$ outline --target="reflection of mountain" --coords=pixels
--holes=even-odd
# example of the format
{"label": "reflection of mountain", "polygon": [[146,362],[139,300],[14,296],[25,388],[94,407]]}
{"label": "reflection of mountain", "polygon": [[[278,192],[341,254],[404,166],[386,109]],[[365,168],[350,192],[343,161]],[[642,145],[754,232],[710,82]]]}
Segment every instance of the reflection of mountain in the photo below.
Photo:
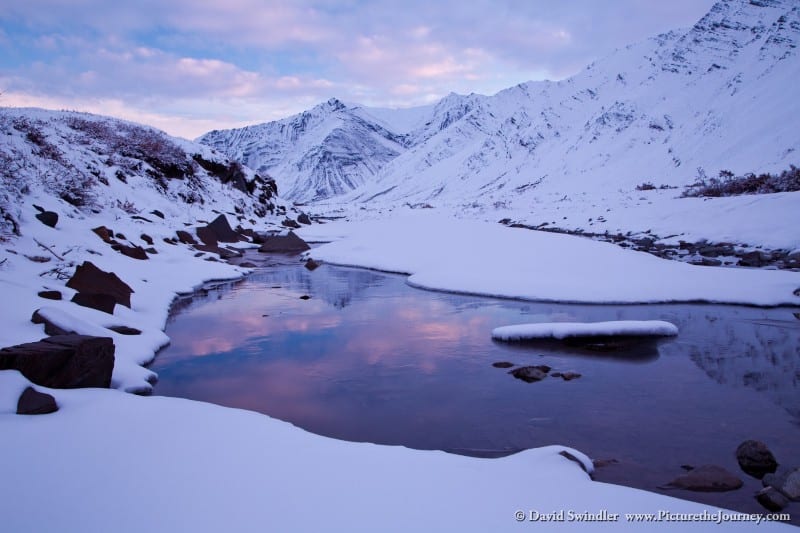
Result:
{"label": "reflection of mountain", "polygon": [[800,326],[789,311],[772,310],[770,318],[757,318],[755,310],[734,308],[726,311],[734,315],[723,321],[719,315],[699,317],[685,326],[697,330],[703,344],[690,342],[683,344],[680,349],[686,350],[691,359],[711,378],[721,384],[736,387],[747,387],[767,395],[771,400],[787,410],[800,424]]}

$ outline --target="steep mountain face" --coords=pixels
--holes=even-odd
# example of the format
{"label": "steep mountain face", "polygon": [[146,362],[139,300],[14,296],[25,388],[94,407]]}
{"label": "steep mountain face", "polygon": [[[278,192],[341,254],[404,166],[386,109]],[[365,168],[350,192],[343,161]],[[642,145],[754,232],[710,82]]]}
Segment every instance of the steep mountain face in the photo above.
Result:
{"label": "steep mountain face", "polygon": [[31,213],[30,202],[42,202],[78,217],[103,212],[129,217],[141,216],[153,218],[152,211],[187,222],[216,210],[252,224],[257,221],[282,220],[290,209],[277,195],[276,183],[268,176],[261,176],[205,146],[171,137],[155,129],[119,120],[81,113],[5,108],[0,110],[0,239],[18,234],[20,221]]}
{"label": "steep mountain face", "polygon": [[[354,204],[360,202],[379,207],[404,203],[454,207],[525,208],[566,198],[629,194],[645,182],[664,187],[683,187],[706,173],[713,176],[723,168],[737,173],[780,170],[797,161],[800,134],[790,118],[800,116],[800,106],[791,89],[800,77],[797,43],[800,36],[800,5],[790,0],[721,0],[691,30],[670,32],[618,51],[567,80],[523,83],[490,97],[450,95],[432,107],[391,112],[346,105],[334,100],[291,119],[243,129],[209,133],[200,140],[277,178],[290,199],[319,201],[346,192],[326,203]],[[399,117],[416,116],[414,124]]]}

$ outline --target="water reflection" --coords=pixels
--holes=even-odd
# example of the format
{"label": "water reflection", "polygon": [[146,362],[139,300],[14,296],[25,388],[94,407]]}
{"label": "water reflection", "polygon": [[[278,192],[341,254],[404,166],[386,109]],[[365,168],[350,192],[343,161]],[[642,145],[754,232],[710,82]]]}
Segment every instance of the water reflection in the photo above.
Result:
{"label": "water reflection", "polygon": [[[800,327],[793,310],[701,305],[583,306],[496,300],[421,291],[406,286],[404,277],[325,265],[309,273],[294,256],[268,260],[275,264],[240,283],[230,283],[181,302],[166,331],[173,341],[157,358],[152,368],[160,374],[155,393],[185,397],[260,411],[318,433],[342,439],[409,446],[490,457],[553,443],[571,445],[601,459],[612,457],[640,468],[637,486],[652,489],[672,478],[681,464],[715,463],[737,471],[733,451],[742,440],[754,438],[767,442],[779,458],[795,463],[800,445]],[[581,347],[544,344],[517,346],[492,342],[491,329],[521,322],[636,320],[673,321],[681,331],[676,339],[625,346],[619,351],[604,352]],[[529,385],[490,365],[499,360],[521,365],[548,364],[555,371],[580,373],[583,377],[567,382],[552,377]],[[713,501],[717,504],[760,512],[749,493],[742,502]]]}

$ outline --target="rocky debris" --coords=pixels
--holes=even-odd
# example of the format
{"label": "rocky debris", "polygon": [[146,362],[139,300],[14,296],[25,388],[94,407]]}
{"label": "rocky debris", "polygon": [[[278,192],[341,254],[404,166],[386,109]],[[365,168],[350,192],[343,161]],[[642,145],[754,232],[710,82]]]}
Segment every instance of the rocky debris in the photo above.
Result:
{"label": "rocky debris", "polygon": [[494,368],[510,368],[514,366],[514,363],[502,361],[500,362],[491,363]]}
{"label": "rocky debris", "polygon": [[114,364],[115,347],[111,338],[70,334],[53,336],[37,341],[0,349],[0,370],[18,370],[29,380],[36,384],[51,388],[109,387]]}
{"label": "rocky debris", "polygon": [[114,300],[114,302],[130,308],[130,296],[134,291],[115,274],[111,272],[106,272],[101,270],[89,261],[84,261],[82,265],[78,266],[74,274],[67,283],[67,287],[74,289],[80,293],[87,294],[91,294],[110,295]]}
{"label": "rocky debris", "polygon": [[304,263],[305,268],[309,270],[309,271],[313,271],[318,268],[321,264],[320,262],[316,261],[312,258],[310,258]]}
{"label": "rocky debris", "polygon": [[311,221],[309,217],[306,213],[300,213],[297,218],[297,222],[302,224],[309,225],[311,224]]}
{"label": "rocky debris", "polygon": [[148,235],[144,233],[140,235],[140,239],[150,246],[153,246],[154,242],[152,238]]}
{"label": "rocky debris", "polygon": [[54,413],[59,409],[55,399],[52,395],[40,392],[29,386],[22,393],[18,400],[16,413],[22,415],[34,415]]}
{"label": "rocky debris", "polygon": [[273,235],[264,237],[264,243],[260,246],[259,251],[263,253],[278,252],[286,253],[289,252],[302,252],[310,249],[310,246],[302,239],[290,230],[286,235]]}
{"label": "rocky debris", "polygon": [[569,372],[555,372],[551,374],[551,377],[557,378],[558,377],[562,378],[565,381],[570,381],[582,377],[580,373],[573,372],[567,371]]}
{"label": "rocky debris", "polygon": [[60,291],[56,290],[47,290],[38,292],[38,296],[45,299],[54,300],[62,300],[62,295]]}
{"label": "rocky debris", "polygon": [[184,244],[195,245],[198,243],[191,234],[184,230],[176,230],[176,234],[179,241]]}
{"label": "rocky debris", "polygon": [[777,490],[769,485],[756,493],[756,500],[769,511],[774,512],[779,512],[787,506],[789,502],[787,498]]}
{"label": "rocky debris", "polygon": [[50,211],[43,211],[35,215],[35,218],[47,226],[54,228],[58,221],[58,214],[54,212]]}
{"label": "rocky debris", "polygon": [[788,468],[790,467],[781,466],[773,473],[766,474],[761,483],[766,487],[771,487],[777,490],[789,499],[793,501],[800,501],[800,467]]}
{"label": "rocky debris", "polygon": [[754,440],[748,440],[741,443],[736,450],[736,457],[740,467],[746,473],[758,479],[762,479],[765,474],[775,472],[778,466],[776,459],[765,443]]}
{"label": "rocky debris", "polygon": [[546,365],[537,365],[535,366],[528,366],[520,367],[509,372],[512,375],[516,378],[529,383],[540,381],[546,378],[551,368]]}
{"label": "rocky debris", "polygon": [[139,335],[143,332],[141,330],[127,326],[121,325],[116,325],[114,326],[109,326],[107,329],[111,330],[117,333],[124,335]]}
{"label": "rocky debris", "polygon": [[694,468],[687,473],[676,478],[660,488],[673,489],[680,489],[699,492],[724,492],[734,490],[741,488],[743,484],[742,480],[724,468],[716,465],[705,465]]}

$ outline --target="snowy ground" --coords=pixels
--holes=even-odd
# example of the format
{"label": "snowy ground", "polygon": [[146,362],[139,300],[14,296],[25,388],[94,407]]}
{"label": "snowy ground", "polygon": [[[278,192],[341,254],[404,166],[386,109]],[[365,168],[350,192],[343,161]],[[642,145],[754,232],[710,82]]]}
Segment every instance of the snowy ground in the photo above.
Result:
{"label": "snowy ground", "polygon": [[[16,371],[0,372],[0,507],[1,529],[11,531],[351,531],[502,531],[549,524],[518,524],[514,513],[564,513],[564,521],[553,526],[577,527],[568,514],[589,512],[611,521],[582,523],[580,529],[650,529],[655,525],[627,520],[625,513],[696,513],[707,521],[659,522],[661,528],[718,531],[716,509],[634,489],[592,482],[579,466],[559,455],[560,447],[534,449],[507,458],[487,460],[399,448],[342,442],[317,436],[260,414],[177,399],[135,396],[122,391],[146,387],[150,372],[140,366],[168,339],[161,333],[172,297],[207,280],[240,276],[242,269],[197,258],[186,246],[169,246],[160,239],[174,233],[176,221],[147,223],[106,212],[90,219],[62,217],[55,230],[32,219],[23,221],[22,238],[5,243],[0,251],[0,282],[5,305],[0,308],[0,344],[7,345],[44,338],[42,327],[29,323],[32,311],[40,307],[90,333],[105,331],[114,338],[118,355],[113,384],[118,390],[49,390],[61,407],[57,413],[38,416],[14,415],[16,399],[27,383]],[[328,260],[415,273],[411,281],[424,286],[516,296],[574,299],[589,287],[591,300],[630,301],[639,290],[655,301],[676,291],[680,298],[762,303],[800,303],[791,293],[800,285],[800,273],[695,269],[577,238],[415,215],[392,221],[362,225],[327,224],[306,229],[305,236],[348,235],[346,239],[314,250],[314,255]],[[88,259],[104,269],[114,271],[134,289],[131,310],[118,306],[113,317],[71,304],[64,280],[43,273],[56,266]],[[154,238],[159,253],[142,262],[115,253],[89,229],[102,223],[132,238],[144,231]],[[143,329],[142,337],[116,336],[104,328],[112,323]],[[67,300],[55,303],[35,296],[42,289],[61,289]],[[39,263],[25,257],[53,255],[36,244],[34,238],[65,259]],[[784,526],[751,522],[725,525],[745,530]],[[563,270],[575,262],[584,265],[580,271]],[[556,283],[540,281],[557,271]],[[529,264],[542,265],[543,270],[529,271]]]}

